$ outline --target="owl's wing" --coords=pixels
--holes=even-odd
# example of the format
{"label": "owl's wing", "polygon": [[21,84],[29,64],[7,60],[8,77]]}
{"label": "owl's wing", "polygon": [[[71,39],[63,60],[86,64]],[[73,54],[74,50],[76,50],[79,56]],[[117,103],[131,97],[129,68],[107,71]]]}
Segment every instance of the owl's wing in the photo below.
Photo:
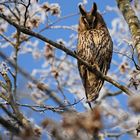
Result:
{"label": "owl's wing", "polygon": [[[89,63],[98,67],[98,68],[102,73],[106,75],[108,70],[110,66],[112,55],[113,48],[113,44],[110,36],[104,36],[107,34],[102,35],[101,31],[100,33],[99,31],[96,38],[96,33],[92,41],[94,42],[92,48],[91,47],[92,55],[92,59],[89,59]],[[103,79],[99,77],[95,74],[92,72],[88,70],[87,73],[85,84],[85,86],[84,86],[87,93],[87,99],[90,101],[94,101],[96,100],[103,85],[104,81]],[[91,58],[90,55],[89,58]]]}
{"label": "owl's wing", "polygon": [[92,54],[92,59],[89,61],[93,64],[97,64],[99,68],[99,70],[105,74],[106,74],[108,70],[110,67],[110,65],[112,57],[113,47],[113,43],[111,38],[108,32],[108,35],[106,32],[102,32],[98,30],[97,32],[97,29],[95,33],[95,31],[93,31],[94,37],[93,36],[92,40],[94,43],[93,42],[93,47],[91,48]]}
{"label": "owl's wing", "polygon": [[80,76],[82,80],[83,85],[85,85],[85,78],[84,78],[86,75],[86,67],[79,62],[78,63],[78,67],[80,75]]}
{"label": "owl's wing", "polygon": [[[91,100],[94,100],[98,97],[98,94],[93,95],[93,86],[94,88],[96,84],[97,86],[97,81],[99,81],[94,73],[90,72],[89,71],[86,67],[79,62],[78,61],[78,66],[80,75],[82,80],[83,85],[85,89],[86,99],[87,97],[87,103],[88,103],[90,108],[92,109]],[[94,96],[94,99],[93,98]]]}

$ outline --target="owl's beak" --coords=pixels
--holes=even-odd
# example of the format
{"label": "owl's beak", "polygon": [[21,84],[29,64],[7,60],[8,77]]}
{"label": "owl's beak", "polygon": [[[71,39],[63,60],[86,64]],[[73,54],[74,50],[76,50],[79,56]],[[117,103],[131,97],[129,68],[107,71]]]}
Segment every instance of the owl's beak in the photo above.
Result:
{"label": "owl's beak", "polygon": [[94,16],[91,22],[88,22],[88,26],[91,28],[94,28],[95,21],[95,17]]}
{"label": "owl's beak", "polygon": [[93,17],[92,24],[91,25],[93,29],[94,27],[95,21],[95,17]]}

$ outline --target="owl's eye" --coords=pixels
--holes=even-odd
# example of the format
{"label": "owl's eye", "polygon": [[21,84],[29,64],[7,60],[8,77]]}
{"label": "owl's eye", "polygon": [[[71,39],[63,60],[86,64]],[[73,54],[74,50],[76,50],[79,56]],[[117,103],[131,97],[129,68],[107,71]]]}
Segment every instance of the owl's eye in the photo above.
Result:
{"label": "owl's eye", "polygon": [[92,22],[95,22],[96,18],[97,17],[93,16]]}
{"label": "owl's eye", "polygon": [[89,24],[86,18],[87,17],[83,17],[83,21],[87,24]]}

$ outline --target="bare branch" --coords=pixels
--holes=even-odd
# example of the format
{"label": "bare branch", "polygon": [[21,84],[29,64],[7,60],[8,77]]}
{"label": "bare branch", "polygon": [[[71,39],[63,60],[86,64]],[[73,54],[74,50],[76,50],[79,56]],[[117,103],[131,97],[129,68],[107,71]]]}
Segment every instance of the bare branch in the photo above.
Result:
{"label": "bare branch", "polygon": [[18,55],[20,44],[20,32],[21,31],[17,30],[16,37],[16,42],[14,46],[15,51],[14,49],[15,52],[14,59],[15,63],[15,67],[14,68],[15,72],[13,76],[14,80],[14,97],[16,101],[17,96],[16,98],[17,84],[17,77],[18,71],[17,67],[18,63],[17,65],[18,61]]}
{"label": "bare branch", "polygon": [[25,9],[24,19],[25,17],[24,24],[23,24],[26,28],[26,22],[28,18],[29,15],[27,15],[28,13],[28,9],[31,3],[31,0],[28,0],[28,3],[26,7],[25,5],[26,11]]}
{"label": "bare branch", "polygon": [[[74,102],[75,103],[72,103],[67,105],[55,107],[47,105],[33,105],[23,104],[17,103],[17,105],[24,107],[28,107],[34,110],[34,111],[43,112],[47,110],[50,110],[54,112],[60,112],[60,113],[65,111],[65,108],[74,106],[75,105],[79,103],[83,100],[83,98],[79,100]],[[41,109],[36,109],[36,108],[40,108]]]}
{"label": "bare branch", "polygon": [[[69,14],[71,15],[64,16],[58,19],[52,23],[47,26],[46,29],[47,29],[54,25],[62,20],[75,16],[79,15],[79,13],[75,13],[73,14]],[[44,29],[45,29],[45,28],[44,27]]]}
{"label": "bare branch", "polygon": [[108,137],[114,137],[118,138],[127,133],[129,133],[137,129],[135,128],[131,128],[126,130],[125,130],[119,133],[106,133],[105,136]]}
{"label": "bare branch", "polygon": [[0,124],[4,126],[6,129],[15,134],[18,135],[20,131],[19,128],[16,127],[8,121],[3,118],[0,116]]}
{"label": "bare branch", "polygon": [[20,126],[24,126],[22,124],[17,117],[16,117],[9,111],[8,111],[4,105],[7,105],[9,103],[3,103],[5,104],[0,103],[0,106],[9,117],[15,119],[13,120],[17,121]]}
{"label": "bare branch", "polygon": [[18,107],[15,102],[12,92],[12,84],[7,74],[5,73],[1,73],[1,74],[3,77],[6,83],[7,87],[8,97],[4,96],[6,95],[1,94],[0,96],[10,104],[17,118],[20,118],[18,119],[22,121],[23,117],[24,118],[23,114],[19,111]]}
{"label": "bare branch", "polygon": [[4,40],[8,42],[13,46],[15,45],[13,42],[4,35],[0,33],[0,35]]}

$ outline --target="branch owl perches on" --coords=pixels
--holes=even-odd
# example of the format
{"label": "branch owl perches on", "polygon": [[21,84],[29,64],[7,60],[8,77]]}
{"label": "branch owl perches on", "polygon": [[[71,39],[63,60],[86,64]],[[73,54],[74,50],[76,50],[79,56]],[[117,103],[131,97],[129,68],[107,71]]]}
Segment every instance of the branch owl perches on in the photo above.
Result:
{"label": "branch owl perches on", "polygon": [[[86,11],[83,6],[79,5],[80,15],[80,17],[78,29],[78,42],[77,51],[79,56],[90,64],[94,66],[98,69],[104,74],[107,74],[107,72],[110,67],[111,60],[112,56],[113,47],[113,43],[106,25],[102,16],[97,10],[97,6],[96,3],[93,3],[93,6],[90,12],[86,12]],[[87,98],[87,102],[88,102],[90,107],[92,108],[91,106],[91,102],[96,100],[103,85],[104,81],[103,79],[102,79],[92,72],[85,66],[79,62],[78,61],[78,66],[83,85],[85,89],[85,93]]]}

